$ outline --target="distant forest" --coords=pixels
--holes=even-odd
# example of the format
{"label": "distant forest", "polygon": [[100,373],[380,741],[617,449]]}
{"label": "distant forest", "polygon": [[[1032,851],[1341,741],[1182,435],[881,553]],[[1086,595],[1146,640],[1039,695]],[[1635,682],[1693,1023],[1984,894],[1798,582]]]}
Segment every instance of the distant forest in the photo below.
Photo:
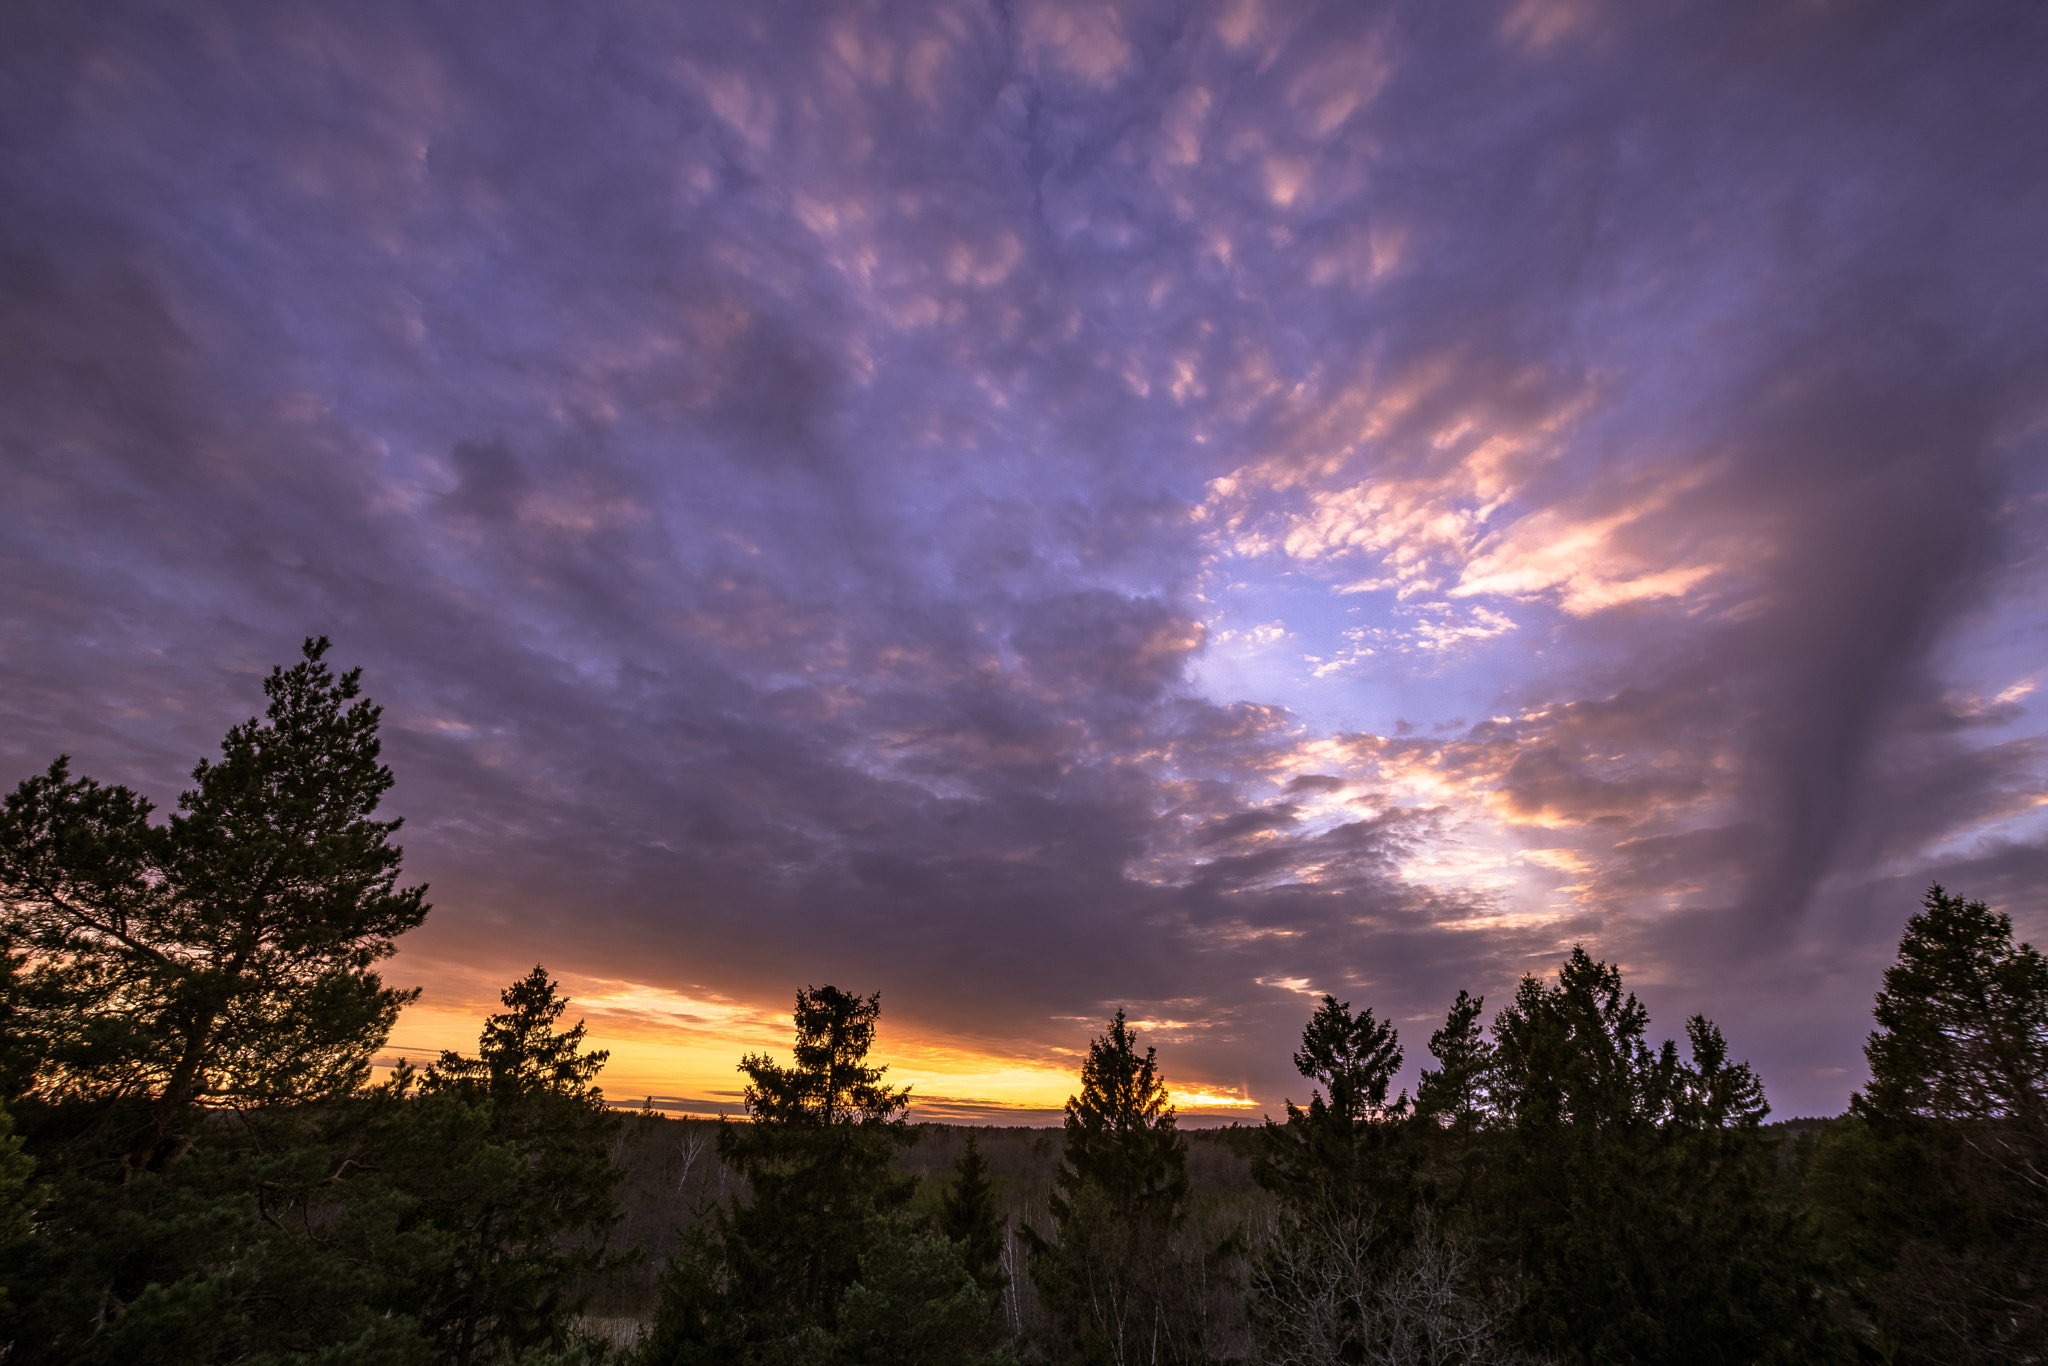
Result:
{"label": "distant forest", "polygon": [[604,1064],[544,967],[507,986],[476,1047],[373,1082],[371,1063],[412,993],[385,985],[376,967],[429,911],[422,889],[400,887],[397,823],[373,818],[392,781],[358,672],[332,673],[322,638],[266,680],[267,714],[234,727],[164,820],[131,790],[72,776],[64,758],[13,790],[0,817],[0,1363],[426,1364],[1098,1364],[2048,1362],[2048,963],[1986,905],[1931,887],[1885,974],[1866,1051],[1872,1078],[1841,1117],[1769,1124],[1761,1081],[1702,1016],[1662,1043],[1617,968],[1580,950],[1494,1008],[1462,992],[1432,1035],[1416,1094],[1388,1094],[1407,1050],[1372,1007],[1323,998],[1293,1058],[1309,1099],[1279,1122],[1194,1132],[1178,1129],[1158,1060],[1116,1013],[1091,1043],[1061,1130],[910,1125],[907,1096],[869,1062],[881,999],[827,985],[797,992],[791,1061],[745,1057],[747,1121],[713,1122],[615,1110],[597,1085]]}

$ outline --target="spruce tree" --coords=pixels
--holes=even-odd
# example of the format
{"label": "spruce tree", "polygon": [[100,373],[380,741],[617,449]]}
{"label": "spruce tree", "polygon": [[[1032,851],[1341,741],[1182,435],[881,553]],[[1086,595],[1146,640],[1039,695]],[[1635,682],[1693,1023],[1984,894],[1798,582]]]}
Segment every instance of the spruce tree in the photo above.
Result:
{"label": "spruce tree", "polygon": [[872,1222],[906,1206],[917,1182],[892,1171],[893,1156],[917,1137],[902,1119],[910,1094],[885,1084],[886,1068],[867,1064],[879,1015],[879,993],[863,998],[829,985],[797,994],[793,1066],[783,1067],[767,1055],[749,1055],[740,1066],[750,1080],[744,1094],[753,1124],[725,1128],[719,1135],[719,1155],[750,1183],[752,1201],[728,1211],[727,1234],[746,1249],[745,1276],[765,1301],[801,1321],[830,1322],[837,1298],[858,1276],[860,1255],[874,1231]]}
{"label": "spruce tree", "polygon": [[1909,918],[1894,964],[1886,970],[1874,1012],[1876,1027],[1865,1046],[1872,1079],[1850,1103],[1855,1114],[1876,1119],[1918,1118],[1991,1125],[2037,1142],[2048,1135],[2048,960],[2028,943],[2015,944],[2010,916],[1992,912],[1985,903],[1950,895],[1938,884],[1929,887],[1921,912]]}
{"label": "spruce tree", "polygon": [[1767,1112],[1760,1082],[1747,1064],[1729,1064],[1721,1033],[1700,1016],[1688,1022],[1689,1063],[1670,1040],[1656,1047],[1648,1041],[1648,1011],[1623,986],[1620,970],[1575,947],[1553,984],[1526,976],[1493,1027],[1494,1061],[1487,1081],[1496,1113],[1491,1163],[1472,1199],[1477,1222],[1523,1294],[1515,1325],[1524,1345],[1564,1361],[1685,1362],[1703,1360],[1791,1363],[1843,1359],[1849,1344],[1819,1296],[1819,1256],[1805,1227],[1771,1204],[1767,1149],[1757,1127]]}
{"label": "spruce tree", "polygon": [[1484,999],[1461,989],[1442,1026],[1429,1037],[1428,1050],[1438,1063],[1438,1068],[1421,1070],[1415,1104],[1418,1115],[1450,1127],[1461,1136],[1469,1135],[1492,1114],[1489,1080],[1495,1063],[1492,1045],[1487,1041],[1481,1019]]}
{"label": "spruce tree", "polygon": [[1051,1239],[1025,1228],[1032,1279],[1071,1347],[1088,1363],[1127,1361],[1143,1342],[1154,1360],[1178,1362],[1201,1360],[1204,1349],[1193,1289],[1202,1254],[1176,1242],[1187,1217],[1188,1182],[1186,1148],[1152,1047],[1139,1054],[1124,1011],[1119,1008],[1105,1033],[1092,1041],[1081,1071],[1081,1092],[1066,1102],[1064,1151],[1049,1203],[1055,1227]]}
{"label": "spruce tree", "polygon": [[[474,1059],[446,1051],[422,1076],[407,1138],[417,1145],[422,1130],[439,1133],[451,1123],[470,1132],[465,1177],[450,1189],[445,1175],[400,1183],[423,1204],[426,1221],[455,1236],[454,1244],[418,1313],[458,1366],[508,1353],[566,1347],[571,1321],[594,1289],[593,1277],[610,1266],[604,1241],[621,1215],[615,1191],[622,1173],[612,1162],[612,1145],[621,1121],[593,1082],[609,1058],[606,1050],[584,1052],[585,1024],[556,1029],[569,1004],[542,966],[538,966],[500,993],[505,1010],[487,1017]],[[409,1165],[420,1174],[438,1171],[430,1154]],[[452,1105],[480,1118],[444,1114]]]}
{"label": "spruce tree", "polygon": [[878,994],[862,997],[829,985],[797,993],[794,1063],[786,1067],[767,1055],[748,1055],[740,1063],[751,1122],[720,1130],[719,1157],[746,1181],[748,1197],[735,1197],[692,1237],[664,1273],[662,1297],[641,1358],[651,1365],[768,1361],[808,1341],[807,1353],[827,1352],[837,1329],[840,1301],[863,1276],[863,1257],[894,1238],[917,1182],[892,1170],[895,1153],[916,1139],[902,1118],[910,1095],[885,1083],[886,1068],[868,1064],[880,1008]]}
{"label": "spruce tree", "polygon": [[953,1181],[941,1195],[936,1230],[960,1248],[962,1259],[978,1283],[993,1294],[1001,1289],[1006,1279],[1000,1269],[1006,1222],[997,1204],[995,1183],[989,1177],[987,1163],[980,1152],[974,1132],[968,1133],[965,1150],[955,1165]]}
{"label": "spruce tree", "polygon": [[1386,1096],[1404,1057],[1393,1023],[1376,1019],[1370,1006],[1353,1015],[1349,1005],[1325,994],[1302,1034],[1302,1046],[1291,1059],[1300,1075],[1313,1084],[1306,1108],[1287,1100],[1285,1126],[1267,1120],[1254,1172],[1261,1184],[1281,1195],[1299,1199],[1335,1198],[1342,1201],[1366,1197],[1363,1185],[1371,1180],[1369,1148],[1381,1155],[1393,1130],[1388,1121],[1407,1110],[1405,1097],[1390,1109]]}
{"label": "spruce tree", "polygon": [[1085,1192],[1102,1200],[1117,1218],[1173,1226],[1183,1217],[1188,1188],[1185,1139],[1177,1132],[1176,1115],[1151,1047],[1140,1057],[1123,1008],[1117,1009],[1105,1034],[1093,1040],[1081,1070],[1082,1090],[1065,1104],[1063,1156],[1050,1206],[1056,1221],[1064,1221],[1070,1202]]}

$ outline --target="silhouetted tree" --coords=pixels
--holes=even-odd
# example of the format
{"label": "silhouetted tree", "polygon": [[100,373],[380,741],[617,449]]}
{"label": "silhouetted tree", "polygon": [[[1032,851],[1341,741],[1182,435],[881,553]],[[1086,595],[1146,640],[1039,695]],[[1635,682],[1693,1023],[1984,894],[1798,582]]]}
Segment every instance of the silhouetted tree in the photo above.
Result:
{"label": "silhouetted tree", "polygon": [[1084,1191],[1094,1192],[1120,1218],[1173,1223],[1181,1217],[1188,1190],[1185,1141],[1176,1130],[1176,1113],[1157,1068],[1156,1049],[1148,1048],[1140,1058],[1123,1009],[1118,1009],[1105,1034],[1092,1041],[1081,1071],[1082,1092],[1065,1103],[1065,1143],[1051,1208],[1059,1220],[1068,1200]]}
{"label": "silhouetted tree", "polygon": [[794,1064],[785,1068],[766,1055],[749,1055],[739,1064],[750,1080],[745,1095],[752,1122],[720,1131],[719,1156],[746,1180],[748,1191],[695,1229],[664,1272],[660,1303],[639,1357],[650,1366],[704,1363],[867,1361],[906,1351],[909,1359],[979,1361],[991,1329],[991,1297],[973,1278],[957,1245],[912,1229],[905,1209],[917,1182],[892,1170],[893,1158],[917,1136],[902,1120],[909,1093],[884,1084],[885,1068],[867,1064],[879,1013],[879,995],[862,997],[828,986],[797,993]]}
{"label": "silhouetted tree", "polygon": [[[1431,1212],[1417,1167],[1429,1148],[1403,1097],[1390,1106],[1386,1096],[1403,1057],[1395,1027],[1326,995],[1310,1020],[1293,1061],[1301,1075],[1316,1085],[1306,1108],[1288,1102],[1285,1126],[1267,1121],[1254,1178],[1278,1197],[1278,1207],[1253,1256],[1248,1309],[1263,1361],[1279,1366],[1327,1366],[1364,1362],[1480,1363],[1503,1360],[1501,1310],[1475,1291],[1464,1242]],[[1462,993],[1452,1021],[1476,1016],[1477,1005]]]}
{"label": "silhouetted tree", "polygon": [[1032,1278],[1072,1350],[1087,1363],[1151,1362],[1203,1361],[1211,1314],[1208,1295],[1213,1272],[1233,1248],[1201,1248],[1184,1239],[1189,1188],[1185,1148],[1153,1048],[1139,1056],[1123,1010],[1118,1009],[1105,1034],[1092,1041],[1081,1071],[1082,1089],[1065,1106],[1065,1142],[1050,1206],[1055,1226],[1051,1239],[1025,1228]]}
{"label": "silhouetted tree", "polygon": [[70,777],[65,757],[17,787],[0,811],[0,938],[21,961],[9,977],[7,1010],[22,1078],[17,1096],[39,1107],[63,1106],[89,1116],[97,1144],[118,1137],[127,1173],[163,1165],[198,1140],[188,1121],[195,1105],[297,1102],[346,1094],[361,1085],[400,1008],[414,993],[386,988],[372,968],[428,911],[422,887],[396,888],[400,850],[389,842],[401,822],[370,818],[393,778],[379,761],[378,708],[358,696],[360,669],[335,678],[324,663],[325,637],[305,642],[302,662],[266,679],[267,714],[229,729],[219,761],[201,761],[167,825],[150,825],[151,804],[126,788]]}
{"label": "silhouetted tree", "polygon": [[740,1065],[750,1080],[744,1095],[754,1123],[720,1132],[719,1156],[748,1180],[753,1199],[730,1210],[725,1232],[747,1254],[743,1276],[753,1279],[764,1300],[798,1322],[829,1321],[838,1296],[857,1278],[860,1255],[873,1233],[872,1222],[906,1205],[916,1182],[892,1171],[894,1154],[917,1138],[902,1120],[909,1093],[884,1084],[885,1068],[867,1064],[879,1014],[879,994],[863,998],[828,986],[797,994],[794,1064],[786,1069],[764,1054],[748,1056]]}
{"label": "silhouetted tree", "polygon": [[1985,903],[1950,895],[1937,884],[1928,890],[1922,912],[1910,918],[1894,965],[1886,970],[1874,1013],[1877,1026],[1866,1045],[1871,1081],[1852,1101],[1852,1113],[1876,1119],[1918,1118],[1995,1125],[2003,1138],[2038,1142],[2048,1124],[2048,960],[2030,945],[2014,942],[2010,917],[1992,912]]}
{"label": "silhouetted tree", "polygon": [[1851,1118],[1818,1141],[1805,1190],[1847,1270],[1847,1289],[1876,1349],[1901,1362],[2048,1360],[2048,961],[2027,943],[2014,944],[2010,918],[1933,885],[1908,923],[1875,1005],[1876,1025],[1865,1048],[1872,1079],[1851,1101]]}
{"label": "silhouetted tree", "polygon": [[1348,1004],[1325,995],[1302,1034],[1302,1045],[1292,1059],[1299,1074],[1313,1084],[1306,1108],[1287,1100],[1285,1125],[1267,1120],[1254,1172],[1261,1185],[1280,1194],[1304,1199],[1327,1194],[1345,1203],[1369,1197],[1363,1188],[1385,1161],[1387,1144],[1395,1130],[1388,1121],[1408,1108],[1405,1097],[1390,1110],[1386,1095],[1404,1057],[1393,1023],[1377,1020],[1369,1006],[1353,1015]]}
{"label": "silhouetted tree", "polygon": [[1821,1298],[1811,1237],[1796,1219],[1772,1206],[1760,1121],[1766,1112],[1760,1083],[1746,1064],[1729,1064],[1720,1032],[1699,1016],[1687,1023],[1692,1062],[1681,1061],[1675,1044],[1649,1045],[1647,1011],[1622,986],[1620,971],[1575,947],[1552,985],[1527,976],[1493,1026],[1494,1065],[1487,1079],[1497,1135],[1475,1216],[1522,1291],[1516,1329],[1526,1346],[1567,1361],[1822,1361],[1842,1358],[1848,1345]]}
{"label": "silhouetted tree", "polygon": [[[1,1335],[10,1363],[242,1360],[352,1345],[395,1361],[428,1358],[417,1323],[378,1298],[395,1283],[385,1264],[410,1254],[387,1243],[350,1247],[351,1205],[395,1207],[398,1196],[354,1188],[321,1133],[347,1114],[407,992],[385,988],[373,967],[427,911],[422,888],[398,889],[397,821],[372,819],[392,776],[378,761],[378,708],[359,697],[359,671],[333,676],[324,639],[307,641],[299,664],[270,673],[266,716],[233,727],[165,824],[151,824],[151,805],[129,790],[72,778],[64,758],[14,790],[0,810],[0,1080],[49,1188],[32,1235],[13,1252]],[[310,1193],[312,1214],[293,1227],[292,1201]]]}
{"label": "silhouetted tree", "polygon": [[[557,1030],[568,1004],[542,966],[502,991],[504,1011],[487,1017],[475,1059],[445,1051],[420,1080],[423,1096],[406,1114],[417,1147],[421,1129],[440,1135],[443,1153],[460,1154],[463,1171],[428,1182],[402,1178],[400,1187],[422,1202],[426,1218],[454,1240],[418,1312],[457,1366],[538,1349],[563,1350],[569,1343],[571,1321],[594,1288],[590,1279],[606,1267],[605,1237],[620,1217],[611,1151],[620,1122],[593,1081],[608,1059],[607,1051],[584,1052],[585,1024]],[[427,1153],[408,1165],[412,1173],[434,1172],[441,1165]],[[449,1142],[450,1127],[468,1130],[468,1142]],[[488,1168],[497,1179],[477,1179]],[[467,1115],[441,1113],[459,1106]]]}
{"label": "silhouetted tree", "polygon": [[1481,1019],[1484,999],[1460,990],[1443,1027],[1432,1034],[1427,1045],[1439,1067],[1421,1070],[1415,1108],[1420,1116],[1449,1126],[1462,1135],[1469,1135],[1493,1112],[1490,1083],[1495,1064],[1494,1050],[1485,1035]]}

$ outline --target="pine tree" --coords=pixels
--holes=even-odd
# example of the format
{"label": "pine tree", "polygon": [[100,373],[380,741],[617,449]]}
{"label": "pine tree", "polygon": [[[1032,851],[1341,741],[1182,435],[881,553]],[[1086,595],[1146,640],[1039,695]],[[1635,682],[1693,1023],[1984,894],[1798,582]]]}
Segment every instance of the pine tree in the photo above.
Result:
{"label": "pine tree", "polygon": [[301,662],[266,679],[267,714],[229,729],[219,761],[201,761],[166,825],[150,824],[151,804],[127,789],[70,777],[65,757],[14,790],[0,813],[0,937],[24,962],[10,975],[8,1008],[28,1074],[21,1095],[32,1104],[77,1109],[95,1133],[118,1131],[127,1173],[161,1167],[198,1141],[188,1121],[197,1105],[257,1105],[344,1095],[361,1085],[400,1008],[417,993],[386,988],[372,967],[428,912],[423,887],[397,888],[399,821],[371,819],[393,776],[378,760],[380,709],[360,697],[360,669],[335,677],[322,661],[329,643],[307,639]]}
{"label": "pine tree", "polygon": [[340,1156],[331,1132],[356,1126],[370,1061],[410,993],[386,988],[373,968],[427,911],[422,888],[398,889],[397,821],[373,819],[392,776],[378,761],[378,709],[359,695],[360,670],[333,676],[324,639],[307,641],[299,664],[270,674],[266,716],[233,727],[164,824],[133,791],[72,777],[64,758],[8,796],[0,820],[0,1079],[48,1188],[32,1236],[10,1253],[1,1333],[10,1363],[276,1360],[332,1347],[336,1359],[424,1361],[431,1349],[418,1324],[388,1297],[411,1279],[429,1242],[398,1228],[407,1202],[361,1159]]}

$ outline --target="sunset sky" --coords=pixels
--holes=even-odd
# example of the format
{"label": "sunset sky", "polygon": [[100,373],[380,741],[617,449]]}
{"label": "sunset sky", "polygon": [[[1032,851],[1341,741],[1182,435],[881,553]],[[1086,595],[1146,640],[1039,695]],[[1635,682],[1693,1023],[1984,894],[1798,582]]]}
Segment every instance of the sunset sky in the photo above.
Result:
{"label": "sunset sky", "polygon": [[436,905],[388,973],[425,989],[389,1056],[470,1047],[499,987],[544,962],[612,1053],[611,1096],[732,1112],[745,1050],[787,1050],[793,992],[824,982],[883,995],[880,1052],[926,1117],[1048,1123],[1107,1014],[1126,1005],[1194,1122],[1257,1117],[1307,1095],[1288,1058],[1320,992],[1393,1017],[1414,1068],[1459,987],[1497,1004],[1579,942],[1621,964],[1664,1038],[1704,1011],[1762,1072],[1778,1115],[1838,1113],[1859,1081],[1872,994],[1931,879],[2048,932],[2048,404],[2048,5],[1797,0],[1040,3],[13,3],[0,8],[0,789],[70,752],[77,770],[169,802],[306,635],[325,633],[381,705],[407,872]]}

